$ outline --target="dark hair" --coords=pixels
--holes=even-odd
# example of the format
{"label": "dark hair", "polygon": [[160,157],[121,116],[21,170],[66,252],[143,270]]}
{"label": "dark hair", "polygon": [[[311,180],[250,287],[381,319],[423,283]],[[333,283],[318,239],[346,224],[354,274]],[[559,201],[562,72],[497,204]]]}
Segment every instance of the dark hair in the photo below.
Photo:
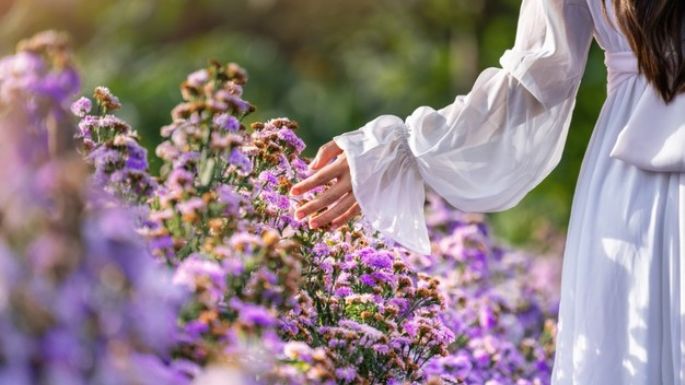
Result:
{"label": "dark hair", "polygon": [[[637,58],[639,70],[656,89],[667,104],[678,94],[685,91],[685,60],[683,52],[683,33],[685,13],[685,1],[681,0],[607,0],[613,2],[617,20],[620,28],[626,36],[631,47]],[[603,4],[606,16],[606,4],[605,0],[600,0]]]}

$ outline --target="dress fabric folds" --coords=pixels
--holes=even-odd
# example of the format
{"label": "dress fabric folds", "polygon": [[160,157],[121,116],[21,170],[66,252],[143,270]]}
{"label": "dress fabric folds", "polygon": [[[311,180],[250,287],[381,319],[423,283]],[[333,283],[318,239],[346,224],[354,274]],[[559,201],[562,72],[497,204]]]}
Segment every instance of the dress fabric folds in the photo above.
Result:
{"label": "dress fabric folds", "polygon": [[[426,187],[435,191],[455,207],[467,212],[494,212],[512,208],[557,167],[566,141],[577,93],[593,37],[605,51],[608,70],[608,94],[586,151],[574,195],[564,255],[557,346],[551,384],[558,385],[685,385],[685,263],[685,175],[685,114],[674,109],[685,104],[685,95],[671,105],[660,104],[653,89],[636,70],[636,62],[624,35],[616,27],[612,4],[608,3],[608,20],[603,13],[601,3],[588,0],[523,0],[515,43],[500,59],[501,68],[487,68],[479,75],[470,91],[439,110],[422,105],[404,120],[394,115],[381,115],[360,128],[337,136],[333,139],[346,154],[350,168],[353,190],[365,218],[381,233],[415,252],[430,253],[430,243],[423,212]],[[644,125],[657,113],[659,128]]]}

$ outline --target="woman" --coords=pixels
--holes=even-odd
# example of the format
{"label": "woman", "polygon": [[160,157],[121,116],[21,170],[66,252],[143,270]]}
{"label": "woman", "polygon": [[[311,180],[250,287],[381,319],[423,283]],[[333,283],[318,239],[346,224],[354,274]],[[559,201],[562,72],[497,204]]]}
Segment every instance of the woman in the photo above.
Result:
{"label": "woman", "polygon": [[685,384],[685,245],[680,240],[685,238],[685,95],[685,66],[681,34],[685,7],[681,0],[614,0],[612,5],[590,0],[523,0],[515,45],[500,58],[501,68],[488,68],[481,73],[471,91],[440,110],[420,106],[404,121],[392,115],[380,116],[359,129],[338,136],[321,148],[311,166],[317,173],[293,187],[294,195],[335,179],[334,186],[297,210],[300,219],[315,213],[309,220],[310,226],[339,225],[361,212],[377,230],[417,253],[431,252],[423,215],[424,189],[427,185],[454,206],[468,212],[495,212],[513,207],[555,168],[561,157],[578,88],[593,35],[605,52],[608,71],[608,95],[585,154],[575,192],[564,255],[558,336],[552,383],[558,385],[670,385]]}

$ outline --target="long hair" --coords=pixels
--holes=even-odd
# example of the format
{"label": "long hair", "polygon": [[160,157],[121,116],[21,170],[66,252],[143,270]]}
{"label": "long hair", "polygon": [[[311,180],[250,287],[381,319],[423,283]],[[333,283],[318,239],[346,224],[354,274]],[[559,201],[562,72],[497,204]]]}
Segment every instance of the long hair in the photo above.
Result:
{"label": "long hair", "polygon": [[[670,102],[680,93],[685,91],[685,60],[683,52],[683,34],[685,26],[685,0],[607,0],[612,2],[619,26],[627,38],[630,45],[637,58],[639,71],[657,90],[666,103]],[[606,17],[606,4],[605,0],[600,0],[603,4]]]}

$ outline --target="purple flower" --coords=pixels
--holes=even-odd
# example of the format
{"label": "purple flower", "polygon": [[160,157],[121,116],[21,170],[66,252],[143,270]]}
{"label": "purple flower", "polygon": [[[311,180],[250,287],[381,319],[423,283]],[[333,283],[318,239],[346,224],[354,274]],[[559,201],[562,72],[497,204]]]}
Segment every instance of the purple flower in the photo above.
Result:
{"label": "purple flower", "polygon": [[177,208],[181,214],[186,215],[197,213],[205,208],[205,203],[202,199],[197,197],[193,197],[186,201],[178,203]]}
{"label": "purple flower", "polygon": [[261,194],[262,198],[275,208],[277,209],[286,210],[290,208],[291,203],[290,199],[287,195],[283,195],[278,193],[265,191]]}
{"label": "purple flower", "polygon": [[418,324],[412,320],[405,322],[404,327],[404,331],[411,337],[415,337],[417,333],[418,329]]}
{"label": "purple flower", "polygon": [[283,350],[285,357],[293,360],[297,360],[309,363],[312,362],[313,349],[308,345],[302,342],[296,341],[292,341],[285,344]]}
{"label": "purple flower", "polygon": [[227,161],[231,164],[235,165],[244,172],[248,173],[252,171],[252,163],[248,157],[238,148],[234,148],[231,153]]}
{"label": "purple flower", "polygon": [[409,306],[409,303],[407,299],[401,298],[392,298],[389,302],[389,304],[396,306],[399,310],[401,314],[402,313],[406,312]]}
{"label": "purple flower", "polygon": [[158,236],[153,238],[148,242],[150,242],[149,246],[153,249],[163,249],[172,248],[173,246],[173,239],[168,235],[164,235],[162,236]]}
{"label": "purple flower", "polygon": [[384,269],[388,269],[392,267],[393,263],[393,258],[391,254],[386,251],[378,251],[372,248],[366,248],[360,251],[361,261],[366,265],[373,268]]}
{"label": "purple flower", "polygon": [[375,281],[379,283],[392,284],[396,281],[396,276],[386,271],[377,270],[370,274],[370,275]]}
{"label": "purple flower", "polygon": [[186,324],[183,329],[186,334],[192,339],[200,337],[205,332],[209,331],[209,326],[205,323],[203,323],[197,320],[192,320]]}
{"label": "purple flower", "polygon": [[[48,135],[42,135],[48,125],[55,128],[54,135],[71,135],[74,129],[67,117],[66,102],[79,83],[77,74],[70,66],[71,61],[66,36],[55,32],[44,32],[22,42],[18,46],[29,53],[19,55],[12,65],[16,72],[0,70],[1,125],[5,134],[0,158],[8,171],[0,171],[4,183],[0,188],[3,229],[0,246],[0,356],[12,358],[3,360],[0,381],[10,383],[94,383],[105,377],[113,383],[184,383],[174,380],[174,372],[156,355],[165,356],[172,347],[180,296],[170,285],[169,272],[155,261],[136,231],[136,213],[91,182],[86,163],[69,148],[48,155]],[[102,147],[90,158],[99,166],[117,165],[117,155]],[[16,149],[26,150],[31,156],[24,158],[13,156]],[[28,101],[38,102],[42,108],[33,108]],[[117,354],[110,347],[115,346],[126,355]],[[109,173],[101,169],[95,171],[106,177]],[[24,77],[22,86],[17,83],[17,76]],[[11,65],[5,58],[0,67]],[[24,177],[7,177],[17,173]]]}
{"label": "purple flower", "polygon": [[147,150],[134,141],[129,141],[127,144],[127,151],[126,168],[134,170],[143,171],[147,170],[148,166],[147,159]]}
{"label": "purple flower", "polygon": [[296,158],[291,162],[291,166],[292,166],[294,170],[296,170],[298,174],[297,176],[302,179],[303,179],[310,175],[311,171],[310,171],[307,163],[300,158]]}
{"label": "purple flower", "polygon": [[116,116],[112,115],[105,115],[100,118],[98,124],[100,128],[112,130],[113,132],[126,134],[131,133],[132,129],[129,124],[122,120]]}
{"label": "purple flower", "polygon": [[88,115],[82,118],[78,125],[79,131],[76,137],[85,138],[91,138],[95,128],[99,126],[99,117]]}
{"label": "purple flower", "polygon": [[353,367],[346,367],[344,368],[340,368],[336,369],[335,373],[337,378],[345,383],[350,383],[356,379],[357,372],[355,368]]}
{"label": "purple flower", "polygon": [[230,132],[237,132],[240,128],[240,123],[238,119],[231,115],[226,113],[221,114],[217,115],[213,118],[213,122],[216,126],[222,130]]}
{"label": "purple flower", "polygon": [[72,68],[68,68],[62,71],[46,73],[40,81],[34,84],[33,91],[51,98],[57,102],[61,102],[77,92],[80,87],[80,79],[77,73]]}
{"label": "purple flower", "polygon": [[173,169],[184,169],[188,170],[195,169],[196,165],[200,159],[200,153],[196,151],[185,151],[179,154],[178,158],[173,160]]}
{"label": "purple flower", "polygon": [[361,283],[368,286],[372,286],[376,285],[376,280],[369,274],[362,274],[359,279]]}
{"label": "purple flower", "polygon": [[181,190],[192,185],[194,179],[193,174],[186,170],[180,169],[174,169],[170,174],[167,179],[167,183],[169,187]]}
{"label": "purple flower", "polygon": [[187,76],[187,81],[190,86],[198,88],[203,86],[209,79],[209,75],[208,70],[202,69],[192,73]]}
{"label": "purple flower", "polygon": [[155,152],[156,156],[165,161],[173,161],[176,157],[180,155],[180,150],[174,146],[169,142],[164,142],[155,148]]}
{"label": "purple flower", "polygon": [[188,257],[180,264],[175,272],[173,279],[173,284],[182,286],[192,291],[200,291],[207,294],[206,300],[211,304],[216,303],[223,297],[226,286],[226,273],[219,264],[199,254],[193,254]]}
{"label": "purple flower", "polygon": [[265,170],[260,173],[258,177],[258,180],[265,182],[267,186],[274,186],[278,184],[278,179],[274,172],[270,170]]}
{"label": "purple flower", "polygon": [[92,110],[92,104],[91,100],[85,97],[82,97],[77,100],[71,105],[71,110],[74,115],[82,118]]}
{"label": "purple flower", "polygon": [[229,215],[238,215],[240,205],[243,199],[241,195],[235,191],[233,187],[229,185],[221,185],[217,188],[218,194],[218,198],[219,202],[226,205],[226,213]]}
{"label": "purple flower", "polygon": [[251,111],[253,108],[251,104],[241,98],[237,96],[232,95],[228,95],[226,98],[229,104],[236,113],[240,115],[243,115]]}
{"label": "purple flower", "polygon": [[345,286],[341,286],[336,289],[334,295],[335,293],[335,296],[344,298],[352,294],[353,293],[350,287]]}
{"label": "purple flower", "polygon": [[298,153],[302,152],[304,150],[305,146],[304,142],[289,128],[284,127],[279,130],[277,134],[279,139],[280,139],[290,146]]}
{"label": "purple flower", "polygon": [[277,323],[276,317],[264,307],[247,303],[243,303],[235,299],[231,301],[231,307],[237,311],[239,321],[245,325],[255,327],[267,328],[275,326]]}
{"label": "purple flower", "polygon": [[323,257],[326,256],[331,253],[331,249],[330,248],[327,244],[323,242],[318,242],[312,249],[313,254],[319,257]]}

